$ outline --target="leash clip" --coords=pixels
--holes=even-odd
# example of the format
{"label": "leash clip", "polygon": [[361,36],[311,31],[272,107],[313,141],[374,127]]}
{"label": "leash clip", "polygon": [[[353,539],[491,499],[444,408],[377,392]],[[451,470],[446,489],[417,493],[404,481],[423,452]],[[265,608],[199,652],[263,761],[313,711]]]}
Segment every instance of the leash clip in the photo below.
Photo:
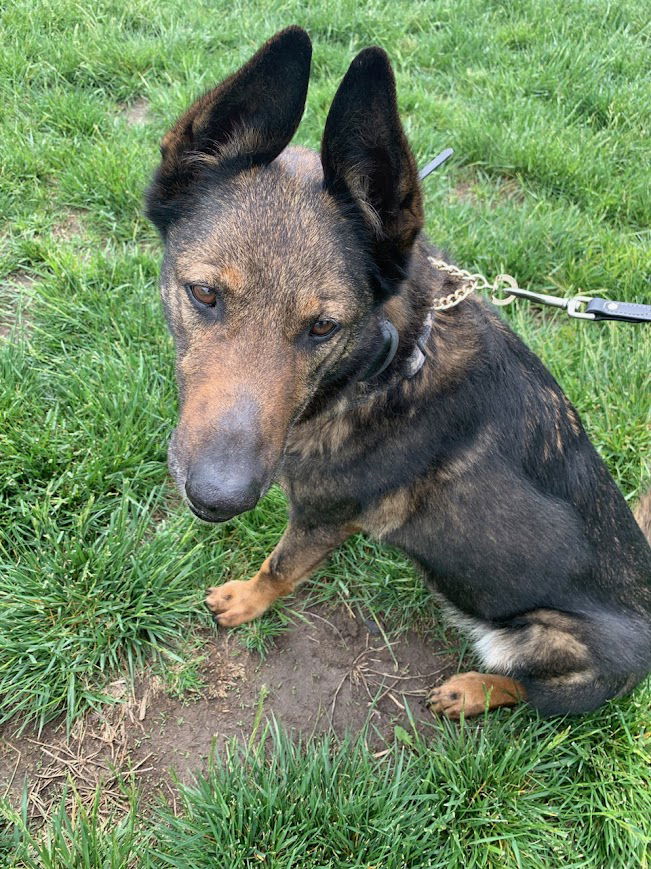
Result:
{"label": "leash clip", "polygon": [[[572,318],[594,321],[607,320],[636,323],[651,322],[651,304],[624,302],[581,294],[566,298],[521,289],[513,276],[505,273],[499,274],[491,285],[481,273],[473,273],[448,263],[444,260],[430,256],[428,260],[435,269],[459,279],[460,283],[456,290],[448,295],[434,300],[431,311],[444,311],[455,307],[476,290],[490,290],[492,303],[497,306],[506,306],[519,298],[562,309]],[[504,298],[498,294],[507,294]]]}
{"label": "leash clip", "polygon": [[580,294],[578,294],[568,300],[566,308],[568,315],[577,319],[594,320],[596,319],[595,314],[583,310],[579,310],[579,306],[587,305],[592,300],[591,296]]}
{"label": "leash clip", "polygon": [[[517,298],[521,298],[548,306],[555,307],[565,310],[570,317],[579,319],[594,320],[596,314],[579,309],[593,300],[591,296],[578,294],[568,299],[546,294],[525,290],[519,287],[514,277],[508,274],[499,274],[492,285],[492,292],[491,299],[492,303],[498,306],[505,306],[510,304]],[[504,298],[499,298],[495,293],[506,293],[510,293]]]}

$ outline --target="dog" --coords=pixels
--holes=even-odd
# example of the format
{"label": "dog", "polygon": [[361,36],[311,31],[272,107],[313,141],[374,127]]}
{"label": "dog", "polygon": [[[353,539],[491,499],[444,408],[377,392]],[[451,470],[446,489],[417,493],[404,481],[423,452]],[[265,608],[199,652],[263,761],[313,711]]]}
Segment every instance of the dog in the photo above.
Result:
{"label": "dog", "polygon": [[485,302],[470,297],[448,310],[432,312],[435,301],[460,288],[459,280],[431,262],[440,255],[423,234],[423,206],[416,164],[398,115],[395,82],[387,54],[378,47],[365,48],[353,61],[335,95],[325,126],[321,154],[289,145],[305,109],[312,45],[304,30],[293,26],[272,37],[243,67],[196,101],[163,138],[160,162],[146,195],[146,213],[165,241],[160,291],[176,350],[181,415],[168,447],[171,473],[194,515],[208,522],[221,522],[253,508],[275,479],[289,496],[289,523],[279,543],[253,578],[210,588],[206,602],[220,626],[235,626],[260,616],[279,596],[290,594],[347,536],[360,531],[402,549],[419,567],[453,622],[468,633],[486,672],[458,674],[430,692],[429,708],[453,718],[526,700],[543,715],[585,713],[629,691],[649,672],[651,659],[651,548],[582,427],[578,414],[544,366]]}

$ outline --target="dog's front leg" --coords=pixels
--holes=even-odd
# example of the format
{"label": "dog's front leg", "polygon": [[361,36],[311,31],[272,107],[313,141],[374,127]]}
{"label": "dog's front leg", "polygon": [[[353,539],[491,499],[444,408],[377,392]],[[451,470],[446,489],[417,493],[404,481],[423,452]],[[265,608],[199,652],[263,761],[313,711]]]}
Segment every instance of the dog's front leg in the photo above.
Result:
{"label": "dog's front leg", "polygon": [[230,581],[220,586],[209,588],[205,603],[221,626],[232,627],[254,619],[262,614],[278,597],[290,594],[299,583],[309,577],[330,552],[345,540],[355,529],[344,527],[309,528],[290,522],[279,543],[252,579],[244,581]]}

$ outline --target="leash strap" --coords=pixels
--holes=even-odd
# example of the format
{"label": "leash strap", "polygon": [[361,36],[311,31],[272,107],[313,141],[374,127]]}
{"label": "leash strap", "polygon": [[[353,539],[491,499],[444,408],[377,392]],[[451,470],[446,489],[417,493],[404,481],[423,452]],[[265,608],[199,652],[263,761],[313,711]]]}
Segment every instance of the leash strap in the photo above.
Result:
{"label": "leash strap", "polygon": [[591,299],[588,303],[585,309],[585,314],[592,314],[595,320],[611,320],[634,323],[641,322],[651,322],[651,304],[630,303],[617,301],[597,297]]}
{"label": "leash strap", "polygon": [[439,154],[422,169],[419,171],[419,179],[423,180],[448,159],[454,152],[452,148],[447,148]]}

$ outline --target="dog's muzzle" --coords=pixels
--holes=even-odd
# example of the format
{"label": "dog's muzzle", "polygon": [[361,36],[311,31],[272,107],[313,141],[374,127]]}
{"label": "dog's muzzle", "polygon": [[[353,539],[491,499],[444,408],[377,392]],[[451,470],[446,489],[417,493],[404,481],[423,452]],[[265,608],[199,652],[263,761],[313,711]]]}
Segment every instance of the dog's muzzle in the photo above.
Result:
{"label": "dog's muzzle", "polygon": [[181,421],[171,438],[168,453],[169,468],[177,486],[195,515],[206,522],[222,522],[253,509],[269,487],[277,460],[270,450],[261,434],[258,409],[255,402],[243,398],[213,423],[198,429],[192,429]]}

